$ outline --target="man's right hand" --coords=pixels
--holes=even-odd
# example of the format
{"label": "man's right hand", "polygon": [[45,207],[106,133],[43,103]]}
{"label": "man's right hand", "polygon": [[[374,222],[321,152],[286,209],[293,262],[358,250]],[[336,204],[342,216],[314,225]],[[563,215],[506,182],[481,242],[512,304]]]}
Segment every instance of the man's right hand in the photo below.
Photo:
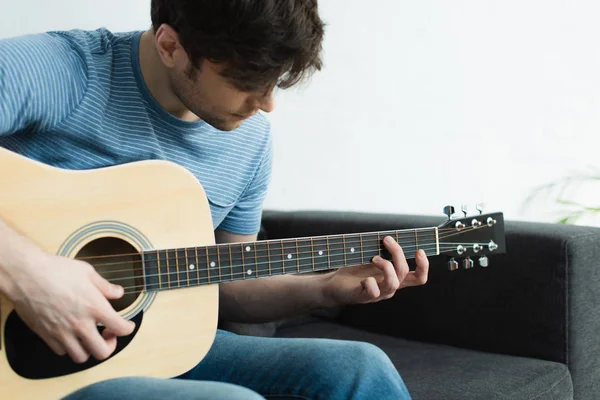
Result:
{"label": "man's right hand", "polygon": [[[8,296],[14,304],[15,310],[27,325],[48,344],[53,351],[60,355],[68,354],[76,363],[83,363],[89,359],[90,354],[98,360],[106,359],[114,352],[117,343],[116,336],[128,336],[134,331],[135,324],[122,318],[113,308],[107,299],[119,299],[123,294],[123,287],[112,284],[98,274],[90,264],[80,261],[43,253],[23,266],[12,271],[16,274],[15,284]],[[97,328],[97,323],[102,323],[106,329],[100,334]]]}

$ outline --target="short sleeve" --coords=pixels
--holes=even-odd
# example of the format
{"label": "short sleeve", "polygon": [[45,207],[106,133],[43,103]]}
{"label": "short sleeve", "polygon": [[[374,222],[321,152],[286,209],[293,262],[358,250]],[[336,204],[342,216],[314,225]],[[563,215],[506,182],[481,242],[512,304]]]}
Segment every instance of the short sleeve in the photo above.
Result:
{"label": "short sleeve", "polygon": [[0,40],[0,136],[7,135],[24,130],[33,131],[50,130],[64,120],[79,103],[85,94],[87,81],[87,72],[85,60],[82,53],[67,36],[57,33],[43,33]]}

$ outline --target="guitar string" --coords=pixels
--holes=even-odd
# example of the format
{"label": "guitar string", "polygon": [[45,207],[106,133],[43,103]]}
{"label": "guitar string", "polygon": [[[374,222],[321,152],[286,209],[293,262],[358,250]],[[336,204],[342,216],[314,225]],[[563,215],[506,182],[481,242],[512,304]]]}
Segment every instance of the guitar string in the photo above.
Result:
{"label": "guitar string", "polygon": [[[272,257],[284,257],[289,254],[303,255],[304,254],[314,254],[324,250],[318,249],[319,243],[316,249],[314,245],[300,246],[294,246],[294,249],[289,248],[286,250],[292,250],[303,248],[310,248],[310,251],[298,252],[292,251],[284,252],[280,245],[276,245],[272,247],[266,247],[262,249],[255,249],[250,251],[250,257],[237,258],[229,257],[225,253],[223,256],[232,262],[243,262],[259,256],[258,253],[261,252],[260,257],[270,257],[275,250],[279,253]],[[215,262],[220,259],[221,253],[205,251],[197,255],[193,248],[190,250],[191,254],[184,254],[180,255],[179,253],[187,253],[182,249],[177,252],[173,250],[173,257],[167,251],[167,257],[162,258],[158,255],[156,260],[151,260],[160,263],[175,262],[176,265],[180,260],[185,264],[188,264],[189,259],[198,260],[197,263],[202,259],[202,264],[206,258],[208,265],[210,261]],[[385,250],[380,244],[381,240],[363,240],[363,246],[356,246],[359,250],[366,251],[370,251],[374,249]],[[398,242],[404,250],[415,247],[423,247],[418,244],[411,246],[410,244],[415,243],[414,238],[409,241],[400,241]],[[103,269],[103,273],[116,273],[129,271],[131,268],[125,269]],[[435,244],[437,241],[429,242],[429,236],[434,239],[436,235],[432,234],[422,237],[421,245],[431,243]],[[97,264],[94,267],[122,265],[121,261],[109,263]],[[224,245],[220,248],[231,253],[232,247],[238,245]],[[341,249],[344,243],[335,243],[332,245],[339,245],[339,248],[333,248],[331,243],[329,247],[334,250]],[[142,259],[134,261],[128,260],[130,264],[143,264]],[[156,250],[144,252],[147,255],[155,256]],[[346,244],[346,255],[348,250],[353,248],[352,244]],[[442,235],[442,238],[452,236],[450,235]],[[287,261],[293,260],[288,258]],[[266,255],[261,254],[266,252]]]}
{"label": "guitar string", "polygon": [[[200,286],[204,284],[214,284],[232,281],[236,277],[243,275],[248,276],[246,272],[240,272],[238,273],[221,273],[218,279],[202,282],[202,278],[178,279],[168,283],[169,287],[153,289],[154,290],[148,290],[149,292],[180,288]],[[248,277],[247,279],[253,279],[271,276],[276,276],[285,275],[288,273],[274,274],[268,275],[269,269],[261,269],[263,270],[253,271],[253,275]],[[137,284],[132,286],[125,286],[123,291],[127,294],[138,293],[144,291],[147,285],[143,284]],[[293,274],[325,271],[329,270],[332,271],[339,268],[321,268],[323,269],[306,270],[298,272],[295,268]],[[350,262],[358,260],[361,263],[352,265],[352,264],[345,266],[346,267],[363,265],[361,257],[351,258]],[[170,285],[179,284],[184,282],[188,282],[188,286],[181,286],[171,287]],[[199,282],[195,285],[189,284],[191,281]],[[161,275],[168,275],[167,272]],[[259,275],[262,271],[263,275]],[[131,289],[135,289],[132,292]],[[164,284],[168,282],[163,282]]]}
{"label": "guitar string", "polygon": [[[160,282],[161,286],[168,283],[169,287],[147,290],[152,291],[179,288],[182,286],[170,287],[176,283],[188,282],[188,285],[182,287],[200,286],[205,279],[204,284],[212,284],[230,281],[239,276],[243,275],[248,276],[248,280],[262,277],[273,276],[273,269],[259,269],[252,271],[252,275],[248,275],[247,271],[241,272],[230,272],[221,271],[218,279],[213,280],[217,276],[209,277],[200,276],[198,271],[195,276],[189,277],[188,271],[168,272],[150,275],[152,276],[161,276],[165,275],[169,277],[173,276],[178,279],[172,281],[168,278],[166,282]],[[157,282],[150,284],[137,284],[133,286],[128,286],[124,287],[125,294],[137,293],[147,287],[160,284]],[[303,270],[298,271],[296,267],[290,267],[294,274],[338,269],[338,267],[317,269]],[[350,257],[349,262],[360,260],[360,264],[355,265],[362,265],[364,257],[358,256],[356,257]],[[186,279],[179,279],[181,274],[186,274]],[[142,279],[145,277],[139,276],[137,277],[132,277],[129,279]],[[285,269],[282,268],[282,274],[274,274],[276,275],[285,275]],[[189,282],[199,282],[194,286]],[[112,282],[118,279],[108,280]],[[137,289],[133,291],[127,291],[131,289]],[[271,264],[266,262],[261,264]],[[350,264],[343,267],[351,266]],[[118,280],[123,280],[123,277]]]}
{"label": "guitar string", "polygon": [[[183,257],[175,259],[185,261],[180,265],[161,264],[151,268],[158,270],[165,269],[167,272],[156,274],[144,274],[145,277],[151,277],[162,275],[185,273],[193,273],[197,271],[216,271],[234,268],[243,268],[246,270],[249,268],[267,264],[280,265],[285,268],[298,268],[300,261],[309,260],[315,260],[315,262],[322,262],[317,259],[328,259],[331,263],[331,258],[335,257],[337,261],[342,261],[346,262],[350,258],[357,256],[364,258],[364,252],[378,251],[377,255],[381,255],[382,248],[378,247],[372,247],[364,251],[357,251],[353,253],[336,253],[314,255],[320,251],[297,253],[301,255],[309,255],[309,257],[284,258],[273,260],[267,255],[262,255],[248,259],[248,262],[242,259],[242,264],[234,265],[228,262],[223,265],[216,265],[209,268],[209,264],[204,264],[189,262],[190,257],[185,258]],[[111,282],[119,280],[131,279],[136,277],[135,275],[131,277],[108,278],[104,275],[111,273],[137,271],[144,272],[143,263],[141,260],[133,262],[131,264],[143,264],[138,268],[131,268],[120,270],[101,271],[104,277]],[[465,251],[476,244],[482,246],[482,251],[487,243],[467,243],[459,242],[453,243],[447,242],[440,247],[440,251],[455,250],[458,245],[466,246]],[[437,243],[425,243],[418,246],[405,246],[405,250],[409,252],[407,259],[416,257],[410,255],[410,251],[422,249],[426,252],[433,249],[437,250]],[[257,261],[265,258],[269,261]],[[428,254],[428,256],[436,256],[437,254]],[[193,256],[192,262],[194,258],[198,261],[200,260]],[[189,267],[193,265],[193,269]]]}
{"label": "guitar string", "polygon": [[[157,262],[185,260],[187,258],[196,258],[195,253],[197,248],[189,248],[190,255],[178,255],[177,252],[187,252],[188,248],[179,248],[181,249],[153,250],[144,251],[145,254],[153,256],[160,251],[167,252],[167,258],[160,258],[160,254],[157,254]],[[281,255],[295,253],[295,249],[311,248],[313,253],[315,252],[314,247],[324,244],[319,242],[315,244],[313,240],[311,245],[298,245],[296,240],[285,243],[278,240],[268,242],[273,244],[273,251],[282,251]],[[244,243],[236,243],[232,244],[222,244],[203,247],[199,248],[205,252],[201,254],[202,258],[207,257],[220,257],[219,249],[231,252],[236,246],[244,247]],[[381,240],[376,240],[364,239],[361,246],[357,242],[355,247],[361,247],[366,250],[370,250],[370,243],[376,243],[376,247],[380,246]],[[116,261],[107,263],[94,264],[95,267],[103,267],[113,265],[122,265],[122,262]],[[444,239],[458,234],[462,234],[467,232],[457,232],[438,235],[438,239]],[[253,253],[259,251],[271,253],[271,247],[260,249],[255,248],[249,252]],[[421,238],[425,243],[429,237],[435,238],[435,233],[428,233],[421,236]],[[404,248],[404,243],[413,243],[415,238],[411,236],[408,242],[398,239],[398,243]],[[336,246],[344,246],[344,242],[334,243],[329,243],[329,247]],[[124,255],[117,254],[112,256],[108,255],[104,255],[97,258],[120,257]],[[294,244],[293,248],[284,248],[287,243]],[[109,273],[115,272],[123,272],[127,270],[108,270]],[[233,258],[232,261],[236,261],[245,260],[245,258]],[[141,261],[135,261],[127,260],[128,263],[140,263]],[[130,256],[140,256],[140,253],[131,253]],[[175,256],[171,257],[168,252],[173,252]],[[476,228],[470,230],[483,229],[484,226]],[[215,250],[214,254],[210,254],[210,250]],[[346,244],[346,248],[354,246]],[[296,254],[305,254],[305,252],[299,252]],[[251,242],[246,245],[248,246],[254,242]],[[267,242],[258,242],[262,244]],[[464,231],[468,231],[465,227]],[[250,254],[250,258],[254,257]]]}
{"label": "guitar string", "polygon": [[[175,268],[175,265],[167,266],[163,265],[152,269],[158,270],[163,269],[168,272],[160,272],[153,274],[143,274],[145,278],[155,277],[159,276],[176,274],[195,273],[196,271],[203,272],[217,272],[233,268],[243,268],[245,272],[251,267],[255,267],[260,268],[260,266],[268,265],[270,266],[274,265],[281,268],[298,269],[300,261],[313,260],[317,263],[324,263],[331,264],[331,255],[324,254],[319,256],[309,257],[301,257],[293,259],[294,265],[286,265],[283,259],[274,260],[268,260],[253,262],[248,265],[228,265],[211,267],[204,265],[200,268],[189,269],[187,266],[185,269],[172,270],[169,268]],[[346,256],[346,260],[365,259],[364,253],[357,252]],[[105,278],[110,282],[129,279],[142,278],[141,275],[115,278]],[[425,251],[438,249],[435,244],[430,244],[419,248]],[[341,262],[344,254],[332,255]],[[372,255],[365,263],[371,263]],[[257,272],[268,271],[268,269],[258,270]],[[409,254],[408,259],[415,258]],[[260,256],[261,259],[268,258],[265,256]],[[293,260],[284,260],[290,263]],[[131,270],[124,270],[121,272],[127,272]]]}
{"label": "guitar string", "polygon": [[[160,252],[167,255],[166,257],[157,257],[151,260],[162,263],[169,261],[176,261],[188,259],[203,259],[210,258],[211,261],[215,261],[219,257],[225,257],[230,260],[229,254],[233,251],[245,250],[241,254],[249,254],[249,256],[240,258],[232,256],[231,261],[237,262],[251,259],[259,256],[263,256],[262,252],[273,257],[285,257],[289,254],[303,255],[304,254],[313,254],[329,249],[329,253],[334,250],[342,250],[343,242],[335,243],[330,242],[328,247],[323,243],[314,243],[311,245],[294,246],[286,248],[278,244],[262,248],[254,247],[250,251],[246,251],[244,245],[223,245],[219,249],[213,248],[202,248],[198,253],[198,258],[194,247],[187,251],[183,249],[177,250],[152,250],[144,252],[145,256],[151,256],[154,258]],[[353,248],[357,251],[362,248],[364,250],[370,250],[378,248],[383,248],[380,240],[362,240],[362,247],[359,242],[353,243],[347,243],[345,247],[347,252],[351,252]],[[408,248],[410,244],[415,242],[413,237],[413,241],[401,240],[398,243],[403,249]],[[95,264],[96,267],[103,267],[117,265],[122,265],[122,262],[112,262],[110,263]],[[431,238],[423,237],[423,244],[429,243],[435,235],[432,235]],[[107,272],[123,272],[122,271],[107,270]],[[300,250],[311,249],[307,251],[296,251],[296,249]],[[218,251],[223,249],[225,253]],[[215,250],[213,253],[209,250]],[[183,253],[187,252],[187,256]],[[141,260],[135,262],[141,262]]]}
{"label": "guitar string", "polygon": [[[145,291],[150,292],[156,292],[166,290],[182,288],[193,287],[215,284],[232,281],[235,278],[233,277],[244,273],[232,273],[228,274],[221,274],[218,280],[204,281],[203,283],[202,278],[198,279],[194,278],[189,279],[180,279],[170,282],[170,285],[179,284],[182,282],[188,282],[188,285],[180,286],[168,287],[146,290],[145,285],[140,285],[128,286],[124,288],[124,294],[138,294]],[[323,269],[307,270],[298,272],[294,271],[295,274],[300,274],[304,273],[328,271],[333,271],[340,268],[321,268]],[[257,279],[272,276],[279,276],[285,274],[259,275],[257,276],[253,274],[251,278],[247,279]],[[352,264],[344,266],[346,267],[359,266],[363,264]],[[196,282],[196,284],[191,284],[190,282]],[[136,289],[130,292],[129,289]],[[267,270],[263,270],[264,273]]]}
{"label": "guitar string", "polygon": [[[401,231],[389,230],[379,232],[365,233],[339,234],[318,236],[312,237],[313,240],[325,240],[329,237],[329,240],[342,239],[342,238],[349,239],[358,238],[376,235],[377,233],[390,236],[395,236],[396,231],[403,237],[414,237],[416,231],[418,236],[419,231],[423,230],[436,229],[434,228],[415,228],[408,231],[402,230]],[[251,245],[255,243],[260,244],[268,242],[277,242],[292,243],[301,240],[307,240],[311,239],[307,237],[305,238],[292,238],[268,240],[249,242],[231,243],[231,245]],[[103,258],[124,256],[124,257],[140,255],[138,253],[124,253],[120,254],[78,257],[74,259],[83,261]],[[468,231],[488,227],[488,224],[483,224],[477,228],[467,224],[462,231]],[[456,231],[455,226],[450,228],[437,228],[438,232],[442,233],[448,231]],[[198,247],[212,247],[225,246],[228,244],[214,244],[216,245],[202,246]]]}
{"label": "guitar string", "polygon": [[[277,239],[248,242],[230,243],[216,244],[204,246],[197,246],[210,248],[219,247],[226,247],[229,245],[241,245],[245,246],[254,244],[261,245],[265,245],[268,243],[272,243],[276,245],[294,243],[301,241],[305,242],[311,240],[315,241],[326,240],[340,240],[344,239],[351,240],[356,239],[350,235],[359,235],[355,237],[360,240],[362,235],[363,240],[372,238],[378,233],[361,233],[359,234],[344,234],[324,236],[320,236],[301,238],[293,238]],[[125,253],[121,254],[94,256],[78,257],[77,260],[82,260],[97,259],[117,256],[135,256],[140,254],[138,253]],[[394,237],[396,231],[380,231],[380,236],[384,237],[388,235]],[[414,230],[412,232],[397,236],[400,238],[411,238],[415,236]],[[446,230],[454,230],[454,228],[446,228],[437,231],[442,232]],[[167,250],[176,250],[183,249],[185,248],[173,248]],[[429,232],[424,234],[434,234]]]}

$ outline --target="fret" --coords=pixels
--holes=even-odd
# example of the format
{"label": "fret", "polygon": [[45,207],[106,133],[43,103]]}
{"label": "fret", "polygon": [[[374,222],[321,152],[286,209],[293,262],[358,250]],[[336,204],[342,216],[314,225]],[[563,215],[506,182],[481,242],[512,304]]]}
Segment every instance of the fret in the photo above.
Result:
{"label": "fret", "polygon": [[145,291],[157,291],[160,287],[159,277],[158,273],[159,269],[158,264],[158,251],[153,251],[142,254],[144,277]]}
{"label": "fret", "polygon": [[231,245],[228,245],[230,265],[231,267],[232,280],[242,280],[246,278],[246,275],[244,266],[243,255],[244,250],[243,246],[235,246]]}
{"label": "fret", "polygon": [[255,244],[256,262],[253,271],[251,268],[247,268],[247,277],[253,277],[257,278],[261,276],[269,276],[270,254],[269,254],[267,242],[256,242]]}
{"label": "fret", "polygon": [[398,242],[402,248],[406,259],[414,258],[416,251],[416,230],[406,229],[408,230],[403,230],[399,232],[400,234],[400,238]]}
{"label": "fret", "polygon": [[417,244],[417,238],[418,240],[417,231],[412,229],[413,233],[408,231],[406,233],[407,238],[403,240],[403,249],[405,248],[407,249],[404,251],[406,259],[410,258],[414,258],[416,254]]}
{"label": "fret", "polygon": [[432,228],[428,229],[420,230],[419,236],[414,238],[419,240],[420,243],[418,247],[425,251],[426,254],[431,255],[436,255],[437,251],[438,240],[436,234],[436,228]]}
{"label": "fret", "polygon": [[329,252],[326,238],[321,237],[319,238],[313,238],[313,251],[312,256],[314,260],[314,266],[317,271],[324,270],[328,269],[329,265]]}
{"label": "fret", "polygon": [[269,276],[278,275],[283,275],[283,257],[282,246],[281,241],[272,240],[265,242],[268,250],[269,256],[269,266],[268,270]]}
{"label": "fret", "polygon": [[215,247],[215,252],[217,260],[216,263],[216,270],[218,274],[218,282],[222,282],[221,260],[220,256],[219,247],[217,244]]}
{"label": "fret", "polygon": [[195,268],[195,264],[191,263],[188,259],[187,250],[187,248],[184,248],[183,252],[183,256],[185,261],[186,271],[186,281],[187,285],[185,286],[191,286],[192,284],[190,280],[190,270],[191,270],[193,275],[193,273]]}
{"label": "fret", "polygon": [[295,244],[296,252],[296,256],[297,272],[299,273],[301,272],[300,265],[300,259],[302,258],[302,254],[300,253],[297,239],[294,240]]}
{"label": "fret", "polygon": [[179,268],[179,258],[178,254],[177,249],[172,249],[173,253],[175,269],[175,285],[176,287],[180,287],[181,284],[179,274],[180,273]]}
{"label": "fret", "polygon": [[198,252],[198,269],[200,276],[200,283],[209,284],[211,283],[210,278],[210,269],[208,261],[208,251],[205,246],[200,247],[196,247],[196,251]]}
{"label": "fret", "polygon": [[208,269],[209,279],[210,283],[220,283],[220,270],[218,261],[217,249],[215,245],[210,246],[206,247],[207,271]]}
{"label": "fret", "polygon": [[297,253],[299,256],[297,257],[298,263],[298,269],[301,273],[314,271],[314,260],[312,256],[312,241],[304,240],[299,243],[296,240],[297,248]]}
{"label": "fret", "polygon": [[165,272],[163,276],[162,271],[161,269],[161,275],[166,278],[165,287],[166,289],[170,288],[170,280],[169,261],[169,257],[168,250],[165,250],[164,256],[165,264]]}
{"label": "fret", "polygon": [[352,266],[353,265],[358,265],[362,264],[361,256],[362,246],[361,248],[360,236],[355,234],[351,234],[349,235],[345,235],[345,240],[344,238],[345,243],[346,253],[346,265]]}
{"label": "fret", "polygon": [[177,249],[176,252],[177,261],[178,279],[178,287],[189,287],[189,282],[187,273],[188,265],[186,261],[185,252],[181,249]]}
{"label": "fret", "polygon": [[382,241],[379,237],[379,233],[375,234],[361,235],[362,244],[363,250],[362,252],[363,256],[363,263],[370,263],[375,256],[381,256],[381,249],[383,245]]}
{"label": "fret", "polygon": [[388,251],[383,242],[383,239],[388,236],[393,236],[387,232],[383,232],[383,237],[378,231],[377,236],[377,240],[378,246],[377,251],[379,256],[387,260],[392,260],[392,257],[390,252]]}
{"label": "fret", "polygon": [[209,272],[207,267],[206,258],[206,247],[195,247],[196,263],[196,268],[198,276],[198,284],[201,285],[210,283],[209,278]]}
{"label": "fret", "polygon": [[[254,268],[257,269],[258,267],[258,263],[257,244],[259,243],[254,243],[253,247],[254,259]],[[248,273],[247,272],[246,277],[251,277],[253,273]],[[247,266],[246,271],[250,271],[252,272],[252,268],[248,268]]]}
{"label": "fret", "polygon": [[329,238],[328,236],[324,239],[326,239],[327,255],[327,268],[330,269],[331,267],[331,256],[330,258],[331,252],[329,242]]}
{"label": "fret", "polygon": [[176,265],[177,260],[175,250],[166,250],[167,268],[167,273],[169,285],[168,288],[174,288],[178,287],[178,279]]}
{"label": "fret", "polygon": [[346,265],[345,259],[346,259],[343,236],[330,236],[328,240],[329,256],[329,268],[340,268]]}
{"label": "fret", "polygon": [[241,278],[243,275],[243,271],[240,275],[236,274],[234,275],[235,271],[234,273],[232,250],[231,245],[228,245],[229,249],[229,260],[232,279]]}
{"label": "fret", "polygon": [[419,250],[418,237],[418,232],[415,228],[414,232],[415,236],[415,254],[416,256],[416,252]]}
{"label": "fret", "polygon": [[243,274],[242,272],[243,279],[246,279],[246,275],[245,270],[246,270],[245,263],[245,255],[244,257],[245,248],[243,243],[241,243],[240,246],[241,264]]}
{"label": "fret", "polygon": [[285,252],[283,244],[283,240],[280,241],[281,250],[282,268],[282,274],[285,274]]}
{"label": "fret", "polygon": [[348,265],[347,260],[347,250],[345,236],[347,235],[342,235],[342,241],[344,257],[344,266],[346,266]]}
{"label": "fret", "polygon": [[310,238],[310,249],[309,258],[311,259],[312,265],[312,270],[315,271],[315,265],[314,256],[315,254],[313,242],[312,238]]}
{"label": "fret", "polygon": [[363,239],[362,234],[359,234],[360,246],[361,260],[361,264],[365,264],[364,249],[363,243]]}
{"label": "fret", "polygon": [[283,241],[282,240],[283,261],[284,269],[284,273],[290,273],[297,272],[298,259],[299,255],[297,249],[295,241],[289,240]]}
{"label": "fret", "polygon": [[268,275],[271,276],[272,276],[272,272],[271,268],[272,264],[271,254],[270,243],[269,241],[266,241],[267,250],[268,266]]}
{"label": "fret", "polygon": [[225,282],[230,281],[234,279],[233,272],[230,262],[230,252],[227,245],[217,245],[217,254],[218,264],[219,278],[219,282]]}
{"label": "fret", "polygon": [[158,250],[156,250],[156,256],[157,268],[158,286],[160,288],[162,287],[161,280],[162,279],[162,275],[160,272],[160,254]]}
{"label": "fret", "polygon": [[168,253],[165,249],[161,251],[157,251],[157,255],[159,274],[159,289],[168,289],[170,285],[169,284],[169,277],[167,264],[168,262]]}
{"label": "fret", "polygon": [[198,278],[197,265],[195,260],[192,255],[190,259],[188,248],[185,248],[184,250],[186,261],[187,266],[188,264],[187,275],[188,285],[191,286],[198,286]]}

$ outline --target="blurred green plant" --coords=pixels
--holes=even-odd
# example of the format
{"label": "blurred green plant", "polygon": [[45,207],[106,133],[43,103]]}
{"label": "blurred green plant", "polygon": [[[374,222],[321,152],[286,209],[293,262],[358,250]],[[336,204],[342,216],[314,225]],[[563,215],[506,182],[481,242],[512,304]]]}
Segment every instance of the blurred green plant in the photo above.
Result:
{"label": "blurred green plant", "polygon": [[577,224],[582,218],[589,217],[594,217],[600,213],[600,205],[591,204],[586,204],[572,199],[573,192],[584,184],[589,184],[596,185],[600,184],[600,170],[591,166],[589,171],[577,172],[540,186],[534,189],[531,195],[527,197],[524,203],[525,208],[529,207],[534,204],[537,199],[542,198],[548,199],[558,205],[560,209],[557,213],[557,223],[566,224]]}

